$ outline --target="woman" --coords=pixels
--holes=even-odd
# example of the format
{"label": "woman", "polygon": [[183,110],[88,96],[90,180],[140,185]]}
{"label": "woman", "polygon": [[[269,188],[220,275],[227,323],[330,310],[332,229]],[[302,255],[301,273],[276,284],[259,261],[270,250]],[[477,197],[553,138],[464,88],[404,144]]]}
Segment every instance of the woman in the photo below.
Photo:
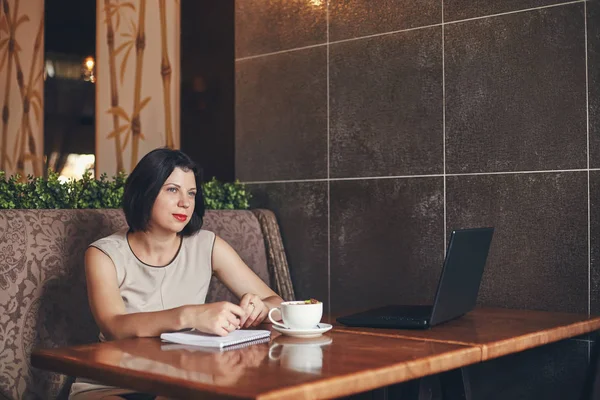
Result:
{"label": "woman", "polygon": [[[85,254],[85,267],[90,309],[101,331],[100,340],[109,340],[136,337],[155,337],[164,332],[192,328],[208,333],[224,336],[236,329],[252,327],[262,323],[270,309],[279,305],[282,301],[241,259],[227,243],[212,232],[201,230],[204,212],[204,205],[199,172],[195,163],[181,151],[163,148],[154,150],[141,159],[126,181],[123,202],[123,208],[129,228],[92,243]],[[122,398],[129,399],[148,398],[122,390],[78,379],[72,388],[70,398]],[[216,275],[240,300],[239,304],[224,302],[204,304],[212,274]]]}

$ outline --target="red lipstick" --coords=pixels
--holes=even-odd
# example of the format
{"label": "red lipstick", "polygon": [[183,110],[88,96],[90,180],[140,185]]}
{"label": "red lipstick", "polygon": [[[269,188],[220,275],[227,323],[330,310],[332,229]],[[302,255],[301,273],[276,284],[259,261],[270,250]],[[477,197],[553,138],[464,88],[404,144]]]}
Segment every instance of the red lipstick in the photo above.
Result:
{"label": "red lipstick", "polygon": [[182,222],[187,220],[187,215],[183,214],[173,214],[173,215],[177,220]]}

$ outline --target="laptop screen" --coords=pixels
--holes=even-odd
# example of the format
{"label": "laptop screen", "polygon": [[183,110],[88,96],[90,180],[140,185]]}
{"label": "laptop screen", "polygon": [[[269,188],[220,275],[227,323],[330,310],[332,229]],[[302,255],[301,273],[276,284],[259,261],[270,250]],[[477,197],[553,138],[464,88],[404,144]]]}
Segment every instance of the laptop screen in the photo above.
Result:
{"label": "laptop screen", "polygon": [[470,229],[453,230],[449,243],[445,260],[434,301],[430,325],[435,325],[462,315],[470,311],[475,307],[478,293],[494,230],[494,228],[474,228]]}

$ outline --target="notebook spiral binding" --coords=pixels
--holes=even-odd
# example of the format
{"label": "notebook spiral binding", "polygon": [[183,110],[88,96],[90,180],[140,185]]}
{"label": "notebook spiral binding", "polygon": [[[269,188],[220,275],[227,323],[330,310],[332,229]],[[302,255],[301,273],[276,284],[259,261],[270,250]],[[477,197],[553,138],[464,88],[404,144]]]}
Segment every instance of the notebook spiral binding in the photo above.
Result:
{"label": "notebook spiral binding", "polygon": [[264,337],[257,339],[248,341],[244,341],[240,343],[234,343],[230,345],[222,347],[223,348],[204,347],[193,345],[170,343],[161,344],[161,350],[165,351],[176,350],[184,350],[192,352],[221,352],[225,351],[242,349],[253,345],[265,343],[270,343],[270,337]]}

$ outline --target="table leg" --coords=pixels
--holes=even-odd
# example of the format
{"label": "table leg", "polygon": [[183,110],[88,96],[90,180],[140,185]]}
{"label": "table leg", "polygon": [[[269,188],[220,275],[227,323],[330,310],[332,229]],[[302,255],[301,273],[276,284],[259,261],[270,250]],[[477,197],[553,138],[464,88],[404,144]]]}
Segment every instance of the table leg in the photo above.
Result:
{"label": "table leg", "polygon": [[441,396],[438,376],[434,375],[410,381],[392,385],[356,395],[349,396],[342,398],[345,400],[443,400]]}
{"label": "table leg", "polygon": [[596,340],[592,344],[592,350],[590,356],[590,360],[581,399],[584,400],[594,400],[600,398],[600,336],[596,336]]}
{"label": "table leg", "polygon": [[388,387],[387,395],[389,400],[395,399],[408,400],[440,400],[439,383],[436,376],[428,376],[422,378]]}
{"label": "table leg", "polygon": [[439,375],[443,400],[472,400],[471,388],[467,370],[466,368],[461,368],[442,373]]}

